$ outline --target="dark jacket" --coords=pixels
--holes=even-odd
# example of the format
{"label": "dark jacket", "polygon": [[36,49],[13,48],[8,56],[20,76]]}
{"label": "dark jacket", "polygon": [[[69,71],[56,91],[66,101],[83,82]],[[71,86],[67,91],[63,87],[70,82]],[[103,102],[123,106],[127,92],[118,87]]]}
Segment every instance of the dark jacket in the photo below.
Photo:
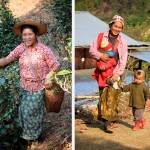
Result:
{"label": "dark jacket", "polygon": [[150,96],[149,90],[148,86],[147,86],[143,83],[139,84],[133,83],[128,84],[130,85],[126,85],[123,87],[123,91],[126,92],[130,92],[129,106],[131,107],[135,107],[136,108],[141,109],[145,108],[146,101]]}

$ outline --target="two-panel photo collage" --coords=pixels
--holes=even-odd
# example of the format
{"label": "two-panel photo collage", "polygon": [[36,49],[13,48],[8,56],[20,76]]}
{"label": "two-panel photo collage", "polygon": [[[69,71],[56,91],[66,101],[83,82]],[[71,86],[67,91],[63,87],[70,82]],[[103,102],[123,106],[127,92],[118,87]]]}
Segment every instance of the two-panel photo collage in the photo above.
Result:
{"label": "two-panel photo collage", "polygon": [[0,150],[150,150],[150,63],[150,0],[127,0],[125,1],[115,0],[26,0],[22,1],[18,0],[1,0],[0,9]]}

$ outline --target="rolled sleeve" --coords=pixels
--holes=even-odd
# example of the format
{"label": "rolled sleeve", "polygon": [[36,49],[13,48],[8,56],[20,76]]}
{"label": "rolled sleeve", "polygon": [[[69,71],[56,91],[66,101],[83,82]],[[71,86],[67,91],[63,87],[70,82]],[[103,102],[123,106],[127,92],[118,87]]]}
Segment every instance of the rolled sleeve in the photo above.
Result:
{"label": "rolled sleeve", "polygon": [[45,49],[45,59],[48,65],[51,70],[56,70],[60,65],[60,63],[58,62],[56,57],[53,53],[51,49]]}
{"label": "rolled sleeve", "polygon": [[100,60],[100,58],[102,54],[102,53],[97,50],[98,44],[98,35],[96,38],[90,46],[89,52],[91,56],[92,57],[98,60]]}
{"label": "rolled sleeve", "polygon": [[6,58],[7,63],[8,62],[11,62],[19,59],[20,55],[21,51],[22,53],[21,45],[18,46],[11,52],[10,53]]}

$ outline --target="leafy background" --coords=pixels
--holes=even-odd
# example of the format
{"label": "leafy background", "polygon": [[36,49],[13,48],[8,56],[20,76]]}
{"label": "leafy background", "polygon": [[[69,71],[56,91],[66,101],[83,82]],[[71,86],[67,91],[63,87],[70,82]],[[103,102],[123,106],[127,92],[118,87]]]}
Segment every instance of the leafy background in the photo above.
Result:
{"label": "leafy background", "polygon": [[150,23],[149,25],[150,19],[150,0],[128,0],[124,1],[120,0],[91,0],[93,1],[87,0],[75,0],[75,10],[78,11],[88,11],[102,20],[107,23],[111,20],[113,16],[117,14],[122,16],[124,18],[125,22],[125,27],[123,31],[126,34],[136,40],[150,42]]}

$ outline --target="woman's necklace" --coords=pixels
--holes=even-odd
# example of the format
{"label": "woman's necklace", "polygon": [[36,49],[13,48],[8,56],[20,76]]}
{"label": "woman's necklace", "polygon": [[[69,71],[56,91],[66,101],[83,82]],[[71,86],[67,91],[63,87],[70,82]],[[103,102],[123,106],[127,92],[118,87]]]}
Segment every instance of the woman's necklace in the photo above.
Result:
{"label": "woman's necklace", "polygon": [[37,43],[34,44],[29,46],[29,50],[30,52],[34,51],[37,44]]}

